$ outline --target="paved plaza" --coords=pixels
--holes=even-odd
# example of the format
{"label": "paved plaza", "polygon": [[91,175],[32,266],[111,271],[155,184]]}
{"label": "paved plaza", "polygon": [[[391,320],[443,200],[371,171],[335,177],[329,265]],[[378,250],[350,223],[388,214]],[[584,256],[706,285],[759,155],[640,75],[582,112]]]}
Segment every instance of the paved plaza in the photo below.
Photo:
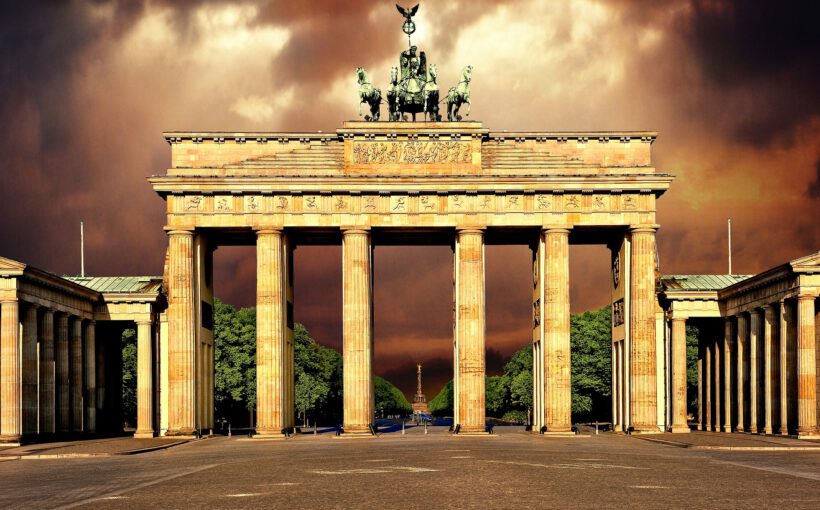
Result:
{"label": "paved plaza", "polygon": [[[331,435],[302,436],[289,440],[249,440],[243,437],[216,437],[135,455],[115,455],[91,458],[0,460],[0,503],[1,507],[54,508],[130,508],[261,508],[565,508],[569,507],[714,508],[775,507],[792,509],[820,507],[820,449],[812,442],[743,435],[724,442],[733,449],[702,448],[722,445],[719,434],[699,433],[675,436],[674,445],[614,434],[565,438],[543,438],[516,429],[502,430],[492,437],[452,437],[443,429],[431,429],[427,436],[419,429],[410,429],[405,437],[396,432],[373,439],[337,439]],[[662,434],[647,439],[667,439]]]}

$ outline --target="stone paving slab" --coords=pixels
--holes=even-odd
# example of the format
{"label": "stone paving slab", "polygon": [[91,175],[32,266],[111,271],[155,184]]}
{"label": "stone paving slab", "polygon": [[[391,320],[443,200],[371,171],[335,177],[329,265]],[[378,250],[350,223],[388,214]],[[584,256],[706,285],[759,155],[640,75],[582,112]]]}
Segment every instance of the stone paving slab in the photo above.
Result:
{"label": "stone paving slab", "polygon": [[639,439],[677,447],[699,450],[815,450],[820,451],[820,445],[816,442],[787,437],[737,433],[721,433],[701,431],[685,434],[675,434],[669,433],[647,434],[632,436]]}
{"label": "stone paving slab", "polygon": [[104,457],[116,455],[131,455],[159,450],[186,443],[189,439],[169,438],[156,438],[138,439],[131,437],[119,437],[121,438],[92,439],[64,442],[32,444],[0,450],[0,459],[43,459]]}

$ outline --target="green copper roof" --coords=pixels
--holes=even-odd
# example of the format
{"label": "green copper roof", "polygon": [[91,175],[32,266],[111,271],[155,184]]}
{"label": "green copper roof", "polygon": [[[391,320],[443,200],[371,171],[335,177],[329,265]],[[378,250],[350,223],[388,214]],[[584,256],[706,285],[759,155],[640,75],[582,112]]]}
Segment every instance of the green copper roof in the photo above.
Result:
{"label": "green copper roof", "polygon": [[64,276],[63,278],[101,293],[159,293],[162,283],[162,277],[138,276],[106,276],[94,277]]}
{"label": "green copper roof", "polygon": [[661,282],[665,290],[672,291],[685,290],[700,291],[713,291],[720,290],[747,279],[755,275],[728,275],[722,274],[720,275],[665,275],[661,277]]}

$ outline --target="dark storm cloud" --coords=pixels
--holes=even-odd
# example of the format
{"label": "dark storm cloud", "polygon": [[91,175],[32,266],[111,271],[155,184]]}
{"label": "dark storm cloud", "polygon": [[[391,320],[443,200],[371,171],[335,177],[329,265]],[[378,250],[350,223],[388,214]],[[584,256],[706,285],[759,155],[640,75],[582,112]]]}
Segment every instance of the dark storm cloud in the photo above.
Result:
{"label": "dark storm cloud", "polygon": [[808,187],[807,192],[808,197],[816,201],[820,199],[820,159],[818,159],[815,165],[815,175],[814,179],[810,182]]}
{"label": "dark storm cloud", "polygon": [[747,96],[745,111],[735,112],[739,117],[735,133],[740,140],[754,144],[766,143],[779,136],[789,136],[792,130],[820,112],[820,97],[817,93],[817,87],[820,82],[820,34],[817,21],[820,17],[820,4],[812,0],[771,1],[765,0],[723,1],[697,0],[692,2],[691,14],[686,21],[685,35],[706,79],[726,94],[738,93]]}

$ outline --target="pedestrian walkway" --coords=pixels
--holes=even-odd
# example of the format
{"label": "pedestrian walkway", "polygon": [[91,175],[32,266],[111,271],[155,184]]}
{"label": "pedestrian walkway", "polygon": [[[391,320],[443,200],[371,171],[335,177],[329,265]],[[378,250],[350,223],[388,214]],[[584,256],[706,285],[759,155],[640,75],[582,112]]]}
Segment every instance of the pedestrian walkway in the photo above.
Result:
{"label": "pedestrian walkway", "polygon": [[760,451],[771,450],[820,450],[820,443],[788,437],[740,433],[732,434],[698,431],[687,434],[679,434],[665,433],[636,435],[632,437],[639,439],[682,448],[687,448],[699,450],[756,450]]}
{"label": "pedestrian walkway", "polygon": [[137,439],[130,437],[115,437],[117,438],[91,439],[61,442],[32,444],[9,448],[0,450],[0,460],[23,459],[87,458],[92,457],[105,457],[119,455],[131,455],[159,450],[186,443],[190,439],[170,438],[159,438]]}

